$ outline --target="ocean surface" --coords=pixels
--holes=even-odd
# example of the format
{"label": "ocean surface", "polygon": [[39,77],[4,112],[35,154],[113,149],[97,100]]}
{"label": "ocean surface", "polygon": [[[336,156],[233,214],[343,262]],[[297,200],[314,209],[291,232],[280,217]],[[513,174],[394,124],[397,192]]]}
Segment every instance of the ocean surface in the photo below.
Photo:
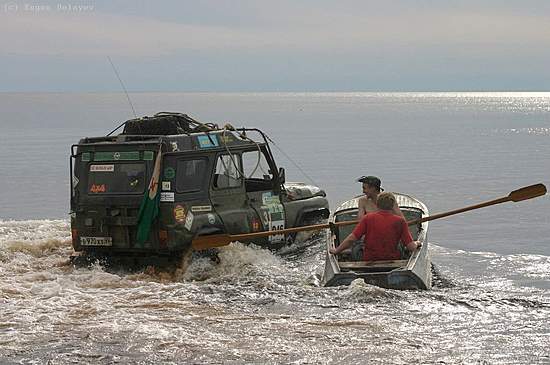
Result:
{"label": "ocean surface", "polygon": [[[0,93],[0,364],[225,363],[317,363],[546,364],[550,364],[550,196],[494,206],[431,222],[428,237],[436,274],[435,288],[430,291],[399,291],[382,289],[355,281],[350,287],[324,288],[319,285],[324,262],[324,242],[317,236],[276,253],[235,243],[221,250],[219,265],[200,258],[170,274],[151,270],[136,273],[107,271],[99,264],[89,269],[71,267],[67,262],[70,254],[69,199],[69,147],[83,136],[103,136],[133,115],[124,94]],[[379,175],[386,190],[410,194],[423,201],[434,214],[505,196],[515,189],[537,183],[550,184],[550,93],[134,93],[130,95],[139,116],[165,111],[182,111],[201,121],[262,128],[276,143],[273,150],[280,166],[286,169],[287,181],[313,182],[326,190],[332,208],[362,191],[355,179],[362,175]]]}

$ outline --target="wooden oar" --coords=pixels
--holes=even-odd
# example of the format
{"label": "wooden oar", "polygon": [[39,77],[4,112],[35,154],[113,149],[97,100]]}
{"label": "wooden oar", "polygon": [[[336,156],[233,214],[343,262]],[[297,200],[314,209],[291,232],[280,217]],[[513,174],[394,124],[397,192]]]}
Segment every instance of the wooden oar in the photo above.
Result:
{"label": "wooden oar", "polygon": [[[192,242],[193,250],[201,250],[228,245],[230,243],[235,241],[246,240],[257,238],[261,238],[273,235],[286,234],[304,231],[319,230],[329,228],[330,224],[326,222],[325,224],[321,224],[297,227],[280,230],[256,232],[254,233],[237,234],[233,235],[225,234],[221,234],[202,236],[197,237]],[[335,223],[336,226],[354,224],[358,221],[347,221],[345,222],[339,222]]]}
{"label": "wooden oar", "polygon": [[[337,227],[358,224],[357,220],[352,221],[347,221],[290,228],[281,230],[250,233],[232,235],[226,234],[222,234],[203,236],[199,236],[192,241],[193,250],[202,250],[210,248],[225,246],[234,241],[247,240],[275,235],[294,233],[303,231],[320,230],[328,228],[332,225]],[[517,202],[545,195],[547,191],[543,184],[537,184],[513,191],[507,196],[482,203],[451,211],[437,214],[419,219],[411,220],[406,223],[412,225],[445,217],[468,211],[502,203],[510,201]]]}
{"label": "wooden oar", "polygon": [[472,210],[490,206],[510,201],[517,202],[541,196],[546,194],[547,190],[544,184],[537,184],[529,186],[511,192],[508,196],[496,199],[482,203],[451,211],[437,214],[419,219],[406,222],[410,225],[416,224],[441,218],[453,215]]}

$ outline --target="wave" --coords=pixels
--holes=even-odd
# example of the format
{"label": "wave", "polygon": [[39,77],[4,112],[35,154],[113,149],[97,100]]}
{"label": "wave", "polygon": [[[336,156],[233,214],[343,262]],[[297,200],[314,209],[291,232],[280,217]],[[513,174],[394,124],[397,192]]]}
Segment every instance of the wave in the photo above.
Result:
{"label": "wave", "polygon": [[[18,255],[31,256],[34,258],[41,258],[51,256],[58,258],[60,255],[68,257],[71,247],[69,223],[67,220],[48,220],[4,221],[0,220],[0,262],[14,261]],[[34,264],[26,260],[25,265]]]}
{"label": "wave", "polygon": [[68,220],[50,220],[46,219],[38,220],[25,220],[21,221],[15,220],[0,220],[0,248],[5,243],[9,241],[23,241],[27,242],[51,239],[65,240],[70,239],[70,224]]}

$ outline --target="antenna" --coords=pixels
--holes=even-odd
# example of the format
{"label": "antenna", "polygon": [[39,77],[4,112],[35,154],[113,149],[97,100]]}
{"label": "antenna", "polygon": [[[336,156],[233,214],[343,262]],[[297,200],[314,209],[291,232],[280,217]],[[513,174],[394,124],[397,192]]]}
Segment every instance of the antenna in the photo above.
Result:
{"label": "antenna", "polygon": [[135,110],[128,93],[124,84],[118,73],[116,68],[109,55],[107,57],[112,67],[114,72],[118,79],[124,91],[131,108],[133,112],[135,118],[137,118],[137,115]]}

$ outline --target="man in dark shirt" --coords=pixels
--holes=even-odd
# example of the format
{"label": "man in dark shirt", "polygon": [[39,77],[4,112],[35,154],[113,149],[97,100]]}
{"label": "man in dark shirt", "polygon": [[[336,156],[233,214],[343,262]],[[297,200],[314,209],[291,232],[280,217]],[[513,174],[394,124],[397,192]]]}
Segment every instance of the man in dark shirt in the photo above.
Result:
{"label": "man in dark shirt", "polygon": [[414,241],[409,230],[405,219],[392,213],[393,208],[396,203],[395,195],[389,193],[379,193],[376,203],[379,210],[365,215],[357,225],[352,233],[336,248],[332,248],[328,251],[333,254],[338,254],[347,248],[364,235],[364,261],[389,260],[396,260],[401,258],[401,254],[398,248],[400,240],[409,251],[413,251],[420,247],[420,243]]}

